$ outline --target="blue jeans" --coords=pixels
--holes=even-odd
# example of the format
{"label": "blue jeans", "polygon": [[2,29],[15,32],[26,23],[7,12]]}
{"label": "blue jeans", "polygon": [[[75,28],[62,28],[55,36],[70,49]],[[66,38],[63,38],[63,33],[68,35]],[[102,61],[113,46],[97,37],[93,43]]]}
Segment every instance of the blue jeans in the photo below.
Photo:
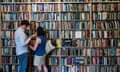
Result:
{"label": "blue jeans", "polygon": [[28,60],[28,55],[29,54],[26,53],[22,54],[18,56],[20,68],[20,72],[27,72],[27,68]]}

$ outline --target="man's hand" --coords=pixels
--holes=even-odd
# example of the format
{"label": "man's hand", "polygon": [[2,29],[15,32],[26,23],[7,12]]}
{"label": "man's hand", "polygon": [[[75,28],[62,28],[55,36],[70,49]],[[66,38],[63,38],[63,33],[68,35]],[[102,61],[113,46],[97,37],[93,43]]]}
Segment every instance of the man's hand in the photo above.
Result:
{"label": "man's hand", "polygon": [[32,35],[31,34],[30,39],[31,39],[37,36],[36,33]]}

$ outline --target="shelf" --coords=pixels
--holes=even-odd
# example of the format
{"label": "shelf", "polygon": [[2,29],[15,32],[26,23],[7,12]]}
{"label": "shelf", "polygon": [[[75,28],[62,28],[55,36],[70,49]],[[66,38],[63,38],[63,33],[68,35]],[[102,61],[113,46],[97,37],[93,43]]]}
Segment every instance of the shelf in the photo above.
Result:
{"label": "shelf", "polygon": [[[89,29],[83,29],[85,28],[81,29],[72,29],[74,28],[70,29],[48,29],[50,28],[46,29],[46,31],[89,31],[91,30]],[[120,30],[119,28],[117,29],[92,29],[91,31],[109,31],[113,30],[116,31]],[[1,31],[15,31],[17,29],[1,29]]]}
{"label": "shelf", "polygon": [[20,64],[12,63],[2,63],[2,65],[18,65]]}
{"label": "shelf", "polygon": [[20,22],[20,20],[0,20],[3,22]]}
{"label": "shelf", "polygon": [[[46,31],[89,31],[89,29],[59,29],[61,30],[57,29],[46,29]],[[1,29],[1,31],[15,31],[17,29]]]}
{"label": "shelf", "polygon": [[114,21],[120,21],[119,19],[110,19],[98,20],[94,20],[94,19],[91,21],[111,21],[109,22]]}
{"label": "shelf", "polygon": [[99,48],[104,49],[109,48],[107,49],[114,48],[119,49],[120,47],[116,47],[112,46],[102,47],[103,46],[99,47],[90,47],[93,48]]}
{"label": "shelf", "polygon": [[116,3],[120,3],[120,1],[94,1],[90,3],[95,4],[100,4],[100,3],[104,4],[108,4],[109,2],[109,4]]}
{"label": "shelf", "polygon": [[[43,22],[63,22],[61,21],[66,22],[75,22],[84,21],[82,22],[86,21],[90,21],[88,20],[30,20],[30,21]],[[19,22],[21,20],[1,20],[4,22],[12,22],[10,21],[14,22],[18,21]]]}
{"label": "shelf", "polygon": [[108,64],[92,64],[92,66],[120,66],[117,64],[112,64],[114,65],[110,64],[112,65]]}
{"label": "shelf", "polygon": [[90,39],[95,40],[98,39],[96,40],[108,39],[120,39],[120,37],[116,37],[112,38],[113,37],[109,37],[105,38],[92,38]]}
{"label": "shelf", "polygon": [[91,12],[89,11],[76,11],[78,10],[72,11],[74,10],[69,11],[65,11],[61,10],[62,11],[1,11],[1,13],[64,13],[62,12],[66,13],[67,12],[72,13],[77,12],[84,13]]}
{"label": "shelf", "polygon": [[15,46],[3,46],[0,48],[15,48]]}
{"label": "shelf", "polygon": [[[48,35],[48,39],[55,39],[58,46],[54,47],[57,48],[47,56],[47,61],[50,68],[52,68],[51,72],[54,70],[54,67],[65,71],[64,66],[67,66],[72,68],[72,70],[74,66],[80,66],[81,71],[83,71],[82,66],[87,70],[87,66],[92,72],[92,66],[95,67],[95,71],[97,71],[97,67],[99,68],[98,70],[100,71],[104,70],[100,67],[104,67],[104,66],[112,68],[112,66],[117,66],[115,67],[120,68],[120,52],[119,54],[120,48],[120,30],[119,26],[120,20],[120,8],[115,6],[120,6],[120,0],[116,1],[100,0],[95,1],[86,0],[86,3],[82,0],[59,0],[62,1],[81,1],[79,2],[0,2],[0,7],[1,5],[0,12],[0,16],[1,14],[0,20],[3,27],[0,31],[2,32],[0,33],[6,34],[5,37],[1,36],[1,41],[3,41],[1,48],[1,52],[3,59],[1,59],[2,63],[2,65],[20,65],[12,63],[13,58],[17,58],[14,52],[15,49],[12,48],[16,48],[14,44],[8,44],[10,46],[7,46],[7,41],[9,41],[8,43],[15,39],[14,38],[12,34],[16,29],[18,25],[22,19],[27,19],[31,22],[33,21],[33,23],[31,23],[31,29],[36,29],[38,25],[42,27],[47,31]],[[29,65],[30,63],[30,72],[33,66],[32,65],[32,58],[34,57],[33,52],[34,51],[29,51],[29,56],[31,59]],[[10,38],[6,35],[7,31],[11,34]],[[70,40],[69,42],[64,43],[64,39]],[[60,48],[59,45],[59,41],[59,37],[61,39]],[[13,23],[15,27],[13,27],[9,24]],[[76,34],[78,33],[75,31],[81,31],[81,33]],[[24,0],[18,0],[21,1],[26,1]],[[35,9],[35,11],[33,7],[37,8]],[[74,40],[76,40],[75,44]],[[4,58],[6,58],[5,62]],[[4,0],[7,1],[9,0]],[[48,8],[45,7],[50,7]],[[67,44],[70,43],[69,45]],[[113,70],[108,70],[111,71]]]}
{"label": "shelf", "polygon": [[[88,2],[81,1],[77,1],[79,2],[0,2],[0,4],[39,4],[43,3],[52,4],[57,3],[55,4],[65,3],[69,3],[67,4],[71,3],[69,4],[75,4],[73,3],[77,4],[75,3],[80,4],[89,4],[91,2],[87,1]],[[92,1],[91,3],[95,4],[96,3],[105,3],[103,4],[110,3],[120,3],[120,1]]]}
{"label": "shelf", "polygon": [[1,29],[1,31],[15,31],[17,29]]}
{"label": "shelf", "polygon": [[75,65],[84,66],[90,66],[90,64],[82,64],[78,63],[80,64],[60,64],[60,65],[48,64],[50,66],[77,66]]}
{"label": "shelf", "polygon": [[[114,65],[106,64],[92,64],[92,66],[120,66],[117,64],[112,64]],[[90,64],[86,65],[87,64],[69,64],[67,65],[60,65],[62,66],[71,66],[69,67],[74,66],[78,66],[76,65],[81,66],[90,66]],[[47,64],[50,66],[60,66],[58,65],[57,65]]]}
{"label": "shelf", "polygon": [[120,11],[115,10],[117,11],[105,10],[98,10],[96,11],[92,11],[92,13],[97,13],[98,12],[102,13],[103,12],[107,12],[111,13],[116,12],[116,13],[120,12]]}
{"label": "shelf", "polygon": [[94,28],[96,29],[91,29],[91,31],[109,31],[113,30],[116,31],[120,30],[119,28],[115,29],[110,28],[112,29],[99,29],[101,28],[98,29]]}
{"label": "shelf", "polygon": [[3,57],[17,57],[17,55],[0,55]]}
{"label": "shelf", "polygon": [[14,38],[0,38],[3,40],[14,40]]}
{"label": "shelf", "polygon": [[47,20],[45,21],[36,21],[39,22],[54,22],[52,21],[57,22],[63,22],[61,21],[66,22],[78,22],[82,21],[80,22],[84,21],[82,22],[88,21],[90,20]]}
{"label": "shelf", "polygon": [[108,55],[110,56],[91,56],[96,58],[103,57],[107,57],[105,58],[112,57],[117,57],[115,58],[119,57],[120,57],[120,56],[115,55],[117,56],[112,56]]}
{"label": "shelf", "polygon": [[59,4],[63,3],[66,4],[64,3],[69,4],[88,4],[90,2],[0,2],[0,4],[43,4],[41,3],[48,4]]}

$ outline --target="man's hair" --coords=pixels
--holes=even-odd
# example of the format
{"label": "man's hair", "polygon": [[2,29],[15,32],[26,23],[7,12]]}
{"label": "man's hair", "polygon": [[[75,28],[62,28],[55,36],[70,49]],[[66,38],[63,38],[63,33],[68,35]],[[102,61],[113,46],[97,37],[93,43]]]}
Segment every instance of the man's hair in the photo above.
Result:
{"label": "man's hair", "polygon": [[22,20],[21,23],[21,25],[25,25],[28,26],[29,25],[29,21],[27,20]]}

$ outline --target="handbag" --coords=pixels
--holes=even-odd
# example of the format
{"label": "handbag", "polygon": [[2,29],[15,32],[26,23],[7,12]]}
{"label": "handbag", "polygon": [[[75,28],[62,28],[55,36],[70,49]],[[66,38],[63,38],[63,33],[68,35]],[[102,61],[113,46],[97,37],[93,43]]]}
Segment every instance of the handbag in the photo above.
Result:
{"label": "handbag", "polygon": [[47,54],[53,50],[54,48],[55,50],[55,45],[54,47],[51,43],[51,40],[49,40],[46,42],[45,51],[46,49],[46,54]]}

